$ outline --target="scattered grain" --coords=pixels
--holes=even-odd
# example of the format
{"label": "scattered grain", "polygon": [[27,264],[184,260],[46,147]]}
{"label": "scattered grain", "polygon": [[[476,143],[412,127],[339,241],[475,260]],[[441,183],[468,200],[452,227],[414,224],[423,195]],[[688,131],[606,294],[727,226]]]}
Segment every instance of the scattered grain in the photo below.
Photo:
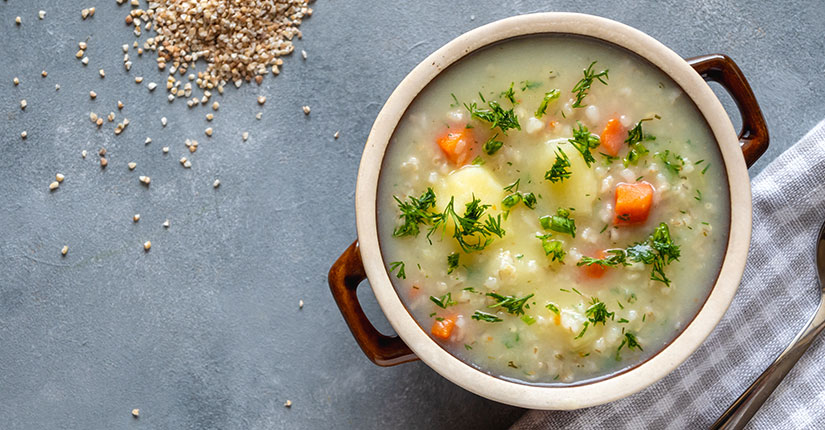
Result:
{"label": "scattered grain", "polygon": [[143,245],[145,251],[149,251],[151,247],[152,246],[151,241],[145,241]]}
{"label": "scattered grain", "polygon": [[17,16],[15,19],[15,23],[18,25],[21,25],[22,24],[22,20],[20,16]]}
{"label": "scattered grain", "polygon": [[161,123],[164,128],[167,124],[167,119],[166,117],[162,117],[161,119]]}
{"label": "scattered grain", "polygon": [[136,163],[134,162],[129,162],[128,165],[129,170],[134,170],[136,167]]}
{"label": "scattered grain", "polygon": [[213,129],[210,127],[205,129],[205,134],[210,137],[211,137],[213,133]]}
{"label": "scattered grain", "polygon": [[95,99],[97,97],[97,93],[95,91],[91,91],[90,90],[89,95],[91,99]]}
{"label": "scattered grain", "polygon": [[266,100],[266,97],[264,96],[258,96],[257,100],[258,104],[262,105],[265,104]]}
{"label": "scattered grain", "polygon": [[262,118],[262,112],[258,112],[255,117],[258,121],[259,120]]}
{"label": "scattered grain", "polygon": [[165,154],[169,152],[169,147],[166,146],[162,148],[162,152]]}
{"label": "scattered grain", "polygon": [[79,41],[81,42],[78,42],[78,47],[82,50],[88,49],[87,48],[87,43],[83,41]]}
{"label": "scattered grain", "polygon": [[104,69],[100,68],[102,69],[99,69],[99,74],[101,78],[105,78],[105,73]]}
{"label": "scattered grain", "polygon": [[14,77],[13,80],[14,85],[16,86],[20,84],[20,81],[18,77]]}
{"label": "scattered grain", "polygon": [[55,84],[55,89],[56,91],[60,90],[60,86],[59,84]]}
{"label": "scattered grain", "polygon": [[163,224],[162,224],[164,228],[169,228],[170,226],[170,221],[167,219],[166,219]]}
{"label": "scattered grain", "polygon": [[55,181],[54,181],[49,184],[49,190],[56,190],[59,186],[59,182]]}
{"label": "scattered grain", "polygon": [[23,131],[22,133],[21,131],[21,137],[22,139],[26,139],[27,137],[27,131]]}
{"label": "scattered grain", "polygon": [[124,106],[124,105],[119,99],[117,102],[117,108],[120,110],[122,110]]}
{"label": "scattered grain", "polygon": [[137,214],[133,215],[133,222],[135,222],[135,223],[139,221],[141,217],[140,214]]}
{"label": "scattered grain", "polygon": [[304,306],[304,302],[303,300],[299,300],[299,309],[302,309]]}
{"label": "scattered grain", "polygon": [[249,132],[244,131],[242,134],[242,139],[243,141],[247,141],[249,137]]}
{"label": "scattered grain", "polygon": [[286,402],[284,404],[285,407],[290,408],[292,405],[293,404],[291,400],[286,400]]}
{"label": "scattered grain", "polygon": [[48,72],[46,70],[42,70],[44,71],[41,71],[41,76],[44,78],[48,76]]}
{"label": "scattered grain", "polygon": [[335,138],[333,139],[338,139],[340,135],[340,131],[336,131],[333,136]]}
{"label": "scattered grain", "polygon": [[104,148],[101,148],[98,152],[98,155],[102,157],[103,155],[104,157],[107,152],[108,151]]}
{"label": "scattered grain", "polygon": [[215,101],[212,105],[212,109],[216,111],[219,109],[219,102]]}
{"label": "scattered grain", "polygon": [[67,245],[64,245],[61,250],[61,254],[62,256],[66,256],[68,252],[68,248],[69,249]]}
{"label": "scattered grain", "polygon": [[135,82],[135,83],[139,84],[143,82],[143,77],[142,77],[139,76],[134,78]]}
{"label": "scattered grain", "polygon": [[151,182],[151,178],[148,176],[140,176],[139,179],[139,181],[145,185],[149,185]]}
{"label": "scattered grain", "polygon": [[66,176],[61,173],[56,173],[55,177],[57,182],[61,183],[64,181],[65,177]]}
{"label": "scattered grain", "polygon": [[100,158],[100,165],[103,169],[104,168],[107,166],[108,162],[106,158]]}
{"label": "scattered grain", "polygon": [[305,115],[309,115],[311,111],[310,107],[307,105],[306,105],[302,107],[302,109],[305,114]]}
{"label": "scattered grain", "polygon": [[86,150],[82,150],[81,153],[82,158],[84,158],[85,159],[87,155],[87,151]]}
{"label": "scattered grain", "polygon": [[42,20],[44,19],[46,12],[45,10],[39,10],[38,15],[39,19]]}
{"label": "scattered grain", "polygon": [[103,119],[104,118],[100,117],[96,120],[95,124],[99,127],[103,124]]}
{"label": "scattered grain", "polygon": [[[138,418],[139,416],[140,410],[137,408],[133,409],[132,408],[131,414],[134,418]],[[122,3],[122,0],[118,0],[119,3]]]}
{"label": "scattered grain", "polygon": [[210,113],[206,115],[206,120],[208,121],[212,121],[213,117],[213,114]]}
{"label": "scattered grain", "polygon": [[25,110],[25,109],[27,106],[27,101],[24,99],[23,98],[20,102],[20,104],[21,110]]}
{"label": "scattered grain", "polygon": [[83,57],[83,59],[81,61],[83,65],[88,65],[89,61],[89,58],[87,57]]}
{"label": "scattered grain", "polygon": [[303,60],[306,60],[307,58],[307,52],[305,50],[301,50],[301,56]]}
{"label": "scattered grain", "polygon": [[218,188],[220,185],[221,184],[219,179],[216,179],[213,183],[213,187],[216,188]]}

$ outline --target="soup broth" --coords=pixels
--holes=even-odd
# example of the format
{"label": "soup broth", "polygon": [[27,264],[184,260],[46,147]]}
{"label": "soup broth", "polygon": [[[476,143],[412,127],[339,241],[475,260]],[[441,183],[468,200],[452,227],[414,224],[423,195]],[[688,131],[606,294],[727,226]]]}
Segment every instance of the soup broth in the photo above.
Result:
{"label": "soup broth", "polygon": [[446,69],[419,94],[400,121],[385,154],[379,186],[377,214],[381,249],[397,293],[423,330],[454,356],[492,375],[531,383],[568,384],[608,375],[640,363],[667,345],[698,312],[716,279],[724,256],[730,220],[728,186],[723,162],[711,130],[689,97],[665,74],[633,53],[595,39],[549,35],[504,41],[475,52]]}

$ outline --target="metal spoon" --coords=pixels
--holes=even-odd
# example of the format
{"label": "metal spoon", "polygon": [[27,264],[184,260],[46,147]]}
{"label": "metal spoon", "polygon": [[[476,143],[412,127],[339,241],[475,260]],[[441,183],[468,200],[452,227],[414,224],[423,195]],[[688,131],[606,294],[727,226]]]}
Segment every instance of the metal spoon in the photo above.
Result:
{"label": "metal spoon", "polygon": [[825,326],[825,286],[822,281],[825,276],[825,223],[823,223],[818,234],[816,246],[816,256],[817,278],[821,289],[822,295],[816,312],[810,320],[791,343],[776,359],[744,392],[719,418],[711,427],[711,429],[743,429],[758,410],[806,351]]}

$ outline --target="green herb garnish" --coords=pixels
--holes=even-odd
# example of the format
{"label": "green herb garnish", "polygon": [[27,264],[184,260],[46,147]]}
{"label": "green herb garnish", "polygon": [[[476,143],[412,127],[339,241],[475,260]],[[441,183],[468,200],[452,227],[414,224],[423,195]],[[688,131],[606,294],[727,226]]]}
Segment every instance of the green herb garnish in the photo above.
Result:
{"label": "green herb garnish", "polygon": [[432,215],[427,209],[435,207],[436,201],[436,197],[431,187],[418,198],[409,196],[407,202],[403,202],[395,196],[393,196],[398,205],[401,214],[399,218],[403,219],[404,223],[393,230],[393,237],[413,236],[417,236],[419,232],[419,224],[425,223],[429,223]]}
{"label": "green herb garnish", "polygon": [[526,80],[520,82],[521,88],[522,91],[526,91],[526,90],[538,88],[542,86],[542,83],[538,81],[532,81]]}
{"label": "green herb garnish", "polygon": [[683,158],[677,154],[673,153],[674,160],[673,162],[669,161],[671,153],[668,149],[663,152],[655,154],[662,162],[667,170],[674,174],[674,175],[678,175],[685,163]]}
{"label": "green herb garnish", "polygon": [[483,144],[482,148],[485,153],[489,155],[493,155],[503,146],[503,142],[495,139],[498,137],[498,133],[497,133],[491,137]]}
{"label": "green herb garnish", "polygon": [[524,308],[526,301],[535,295],[531,294],[522,298],[518,298],[514,296],[505,296],[495,293],[488,293],[485,295],[498,301],[492,305],[488,306],[488,308],[502,307],[506,309],[508,313],[516,315],[524,314]]}
{"label": "green herb garnish", "polygon": [[511,82],[511,83],[508,89],[500,94],[500,97],[508,99],[512,104],[516,104],[516,101],[514,95],[514,82]]}
{"label": "green herb garnish", "polygon": [[553,183],[561,182],[565,179],[568,179],[571,175],[569,168],[571,165],[568,157],[561,148],[556,148],[556,158],[554,163],[550,170],[545,173],[545,179]]}
{"label": "green herb garnish", "polygon": [[590,133],[588,129],[579,121],[577,121],[579,129],[573,129],[573,137],[567,141],[576,148],[581,154],[587,166],[590,167],[591,163],[596,162],[590,150],[597,148],[600,144],[599,138],[595,135]]}
{"label": "green herb garnish", "polygon": [[551,239],[552,234],[538,235],[537,233],[536,237],[541,239],[543,248],[546,256],[552,256],[550,261],[558,261],[562,262],[564,257],[566,253],[563,248],[563,243],[559,240]]}
{"label": "green herb garnish", "polygon": [[447,265],[448,267],[447,274],[451,274],[458,266],[459,262],[459,254],[454,252],[447,256]]}
{"label": "green herb garnish", "polygon": [[635,126],[628,132],[628,136],[625,140],[630,150],[623,160],[623,163],[625,167],[631,164],[636,164],[639,158],[649,152],[647,148],[642,143],[642,141],[648,140],[655,140],[655,137],[643,133],[642,126],[643,122],[662,118],[658,115],[652,116],[654,117],[644,118],[637,122]]}
{"label": "green herb garnish", "polygon": [[475,311],[471,318],[475,320],[488,322],[492,323],[504,321],[502,319],[492,314],[480,311]]}
{"label": "green herb garnish", "polygon": [[606,255],[603,259],[598,259],[586,256],[582,256],[580,260],[577,264],[577,266],[589,266],[596,264],[605,267],[614,267],[620,265],[626,266],[630,264],[626,262],[627,255],[624,249],[612,249],[606,251]]}
{"label": "green herb garnish", "polygon": [[451,293],[448,293],[440,297],[430,296],[430,300],[438,306],[445,309],[450,306],[457,304],[451,297]]}
{"label": "green herb garnish", "polygon": [[575,93],[576,100],[571,107],[576,108],[586,107],[582,103],[583,99],[587,96],[592,84],[595,79],[607,86],[605,79],[609,79],[608,73],[609,69],[606,69],[596,74],[592,69],[597,62],[598,61],[593,61],[583,72],[584,77],[573,87],[572,92]]}
{"label": "green herb garnish", "polygon": [[553,303],[548,303],[545,307],[557,315],[560,314],[560,310],[558,306]]}
{"label": "green herb garnish", "polygon": [[541,118],[546,112],[549,103],[553,100],[558,99],[560,95],[560,91],[557,89],[553,89],[545,94],[535,114],[535,118]]}
{"label": "green herb garnish", "polygon": [[390,271],[391,275],[396,269],[398,269],[397,276],[397,278],[402,279],[406,279],[405,268],[405,263],[402,261],[396,261],[390,263]]}
{"label": "green herb garnish", "polygon": [[[427,236],[429,241],[432,233],[440,228],[444,233],[448,220],[452,219],[456,228],[453,235],[465,253],[482,250],[493,241],[492,235],[502,237],[506,233],[501,227],[501,215],[494,217],[488,214],[486,219],[483,223],[481,219],[490,205],[485,205],[473,195],[473,200],[466,204],[465,212],[463,216],[458,215],[454,209],[454,196],[442,212],[431,216],[432,225],[429,230]],[[467,241],[471,237],[476,237],[476,241]]]}
{"label": "green herb garnish", "polygon": [[[521,129],[513,109],[504,110],[497,101],[492,100],[486,103],[490,109],[479,108],[476,101],[469,105],[464,104],[465,108],[470,112],[471,117],[490,123],[490,129],[499,128],[501,132],[505,132],[510,129]],[[480,95],[482,102],[486,102],[481,94]]]}
{"label": "green herb garnish", "polygon": [[620,345],[617,349],[616,356],[616,361],[621,361],[620,352],[621,350],[626,344],[629,350],[637,349],[642,352],[643,350],[637,339],[634,334],[631,333],[626,331],[625,336]]}
{"label": "green herb garnish", "polygon": [[542,227],[546,230],[551,230],[561,233],[570,234],[574,239],[576,230],[575,221],[570,216],[570,212],[560,207],[557,211],[557,215],[550,215],[542,216],[539,220]]}

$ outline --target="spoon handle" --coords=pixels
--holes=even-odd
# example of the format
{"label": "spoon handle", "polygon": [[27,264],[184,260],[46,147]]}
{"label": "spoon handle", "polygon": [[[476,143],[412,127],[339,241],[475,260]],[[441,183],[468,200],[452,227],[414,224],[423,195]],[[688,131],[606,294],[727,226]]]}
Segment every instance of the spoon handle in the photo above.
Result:
{"label": "spoon handle", "polygon": [[743,393],[720,417],[710,428],[714,430],[735,430],[743,429],[753,416],[773,392],[810,346],[812,342],[823,329],[823,323],[812,326],[810,322],[806,327],[797,337],[776,359]]}

